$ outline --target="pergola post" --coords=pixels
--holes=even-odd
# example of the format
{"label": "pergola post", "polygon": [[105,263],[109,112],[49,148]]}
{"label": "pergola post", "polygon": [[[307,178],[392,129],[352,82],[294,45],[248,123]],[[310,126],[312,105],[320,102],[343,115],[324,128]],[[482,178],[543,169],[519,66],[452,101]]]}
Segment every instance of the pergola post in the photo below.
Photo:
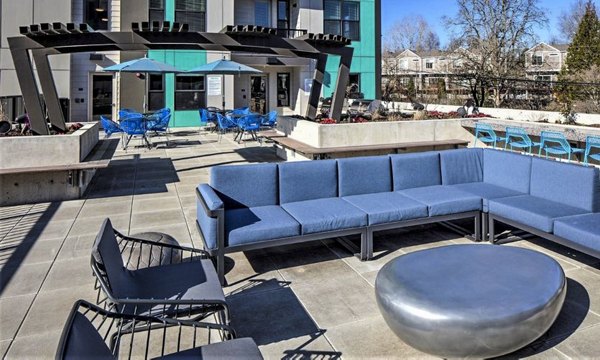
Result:
{"label": "pergola post", "polygon": [[345,95],[349,80],[350,68],[353,52],[353,48],[345,48],[346,51],[341,55],[340,60],[335,88],[332,97],[332,102],[330,112],[330,117],[334,119],[340,121],[343,107],[343,103],[345,100]]}
{"label": "pergola post", "polygon": [[28,49],[19,47],[15,45],[20,39],[8,38],[12,56],[17,76],[28,115],[31,129],[33,132],[42,135],[49,135],[49,130],[46,122],[39,90],[35,78],[34,71]]}
{"label": "pergola post", "polygon": [[317,58],[316,64],[312,85],[309,97],[308,105],[305,116],[311,119],[315,118],[317,114],[317,110],[322,88],[324,77],[325,70],[328,56],[323,54]]}
{"label": "pergola post", "polygon": [[55,127],[63,131],[67,130],[65,122],[64,114],[63,114],[51,69],[49,64],[48,55],[49,51],[39,50],[32,50],[33,59],[37,67],[38,76],[48,113],[50,123]]}

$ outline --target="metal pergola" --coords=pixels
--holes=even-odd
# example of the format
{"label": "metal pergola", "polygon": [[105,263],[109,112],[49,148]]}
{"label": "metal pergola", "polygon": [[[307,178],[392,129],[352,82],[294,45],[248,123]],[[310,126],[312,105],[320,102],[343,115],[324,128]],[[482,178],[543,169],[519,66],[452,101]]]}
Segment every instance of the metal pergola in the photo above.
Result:
{"label": "metal pergola", "polygon": [[308,107],[305,115],[311,119],[315,118],[323,82],[326,63],[328,55],[338,55],[340,60],[330,113],[331,118],[340,119],[354,49],[350,46],[350,40],[338,35],[310,33],[294,39],[284,38],[277,35],[277,30],[258,26],[228,26],[219,33],[199,32],[190,32],[187,24],[156,22],[132,23],[131,31],[112,32],[94,31],[86,24],[43,23],[20,27],[21,36],[8,38],[10,48],[18,79],[29,116],[32,130],[39,134],[49,134],[39,90],[36,82],[32,58],[37,70],[39,82],[48,112],[49,121],[56,128],[66,130],[65,118],[62,112],[48,57],[52,55],[104,51],[193,50],[199,50],[253,53],[276,57],[310,58],[317,61],[309,99]]}

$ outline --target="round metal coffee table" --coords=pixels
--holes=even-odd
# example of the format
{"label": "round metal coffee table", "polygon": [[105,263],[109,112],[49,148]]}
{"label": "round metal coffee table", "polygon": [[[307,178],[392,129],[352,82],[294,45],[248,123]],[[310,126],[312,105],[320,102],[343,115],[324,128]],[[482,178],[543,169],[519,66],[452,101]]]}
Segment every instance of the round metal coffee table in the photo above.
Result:
{"label": "round metal coffee table", "polygon": [[465,357],[487,358],[507,354],[517,350],[537,339],[547,331],[556,319],[562,307],[566,293],[566,282],[563,270],[555,260],[541,253],[517,247],[472,244],[474,245],[453,245],[419,251],[398,257],[385,265],[376,278],[376,296],[379,307],[387,323],[400,339],[418,350],[444,358]]}

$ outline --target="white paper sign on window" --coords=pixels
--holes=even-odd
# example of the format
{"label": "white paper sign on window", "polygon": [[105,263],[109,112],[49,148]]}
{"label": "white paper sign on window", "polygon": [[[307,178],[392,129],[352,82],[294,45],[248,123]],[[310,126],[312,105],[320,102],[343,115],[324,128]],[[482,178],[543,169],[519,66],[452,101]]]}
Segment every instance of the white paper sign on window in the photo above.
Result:
{"label": "white paper sign on window", "polygon": [[222,85],[221,76],[209,76],[207,77],[208,89],[208,96],[221,95],[222,95]]}

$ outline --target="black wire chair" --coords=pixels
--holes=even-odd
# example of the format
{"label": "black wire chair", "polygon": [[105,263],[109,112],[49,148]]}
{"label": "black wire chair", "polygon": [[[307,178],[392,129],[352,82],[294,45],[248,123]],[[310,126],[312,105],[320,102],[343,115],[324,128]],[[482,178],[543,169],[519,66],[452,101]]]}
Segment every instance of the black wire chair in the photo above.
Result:
{"label": "black wire chair", "polygon": [[91,265],[96,281],[95,287],[98,291],[96,302],[111,310],[125,314],[154,316],[172,318],[187,318],[199,320],[214,314],[220,323],[229,324],[229,312],[225,297],[213,264],[206,251],[177,245],[130,237],[124,235],[113,229],[108,217],[103,223],[95,241],[91,258]]}
{"label": "black wire chair", "polygon": [[236,339],[233,329],[226,325],[201,322],[116,313],[105,310],[84,300],[79,300],[74,305],[63,330],[56,355],[56,359],[75,359],[98,358],[114,359],[121,358],[181,358],[218,359],[229,358],[262,359],[259,349],[251,338]]}

